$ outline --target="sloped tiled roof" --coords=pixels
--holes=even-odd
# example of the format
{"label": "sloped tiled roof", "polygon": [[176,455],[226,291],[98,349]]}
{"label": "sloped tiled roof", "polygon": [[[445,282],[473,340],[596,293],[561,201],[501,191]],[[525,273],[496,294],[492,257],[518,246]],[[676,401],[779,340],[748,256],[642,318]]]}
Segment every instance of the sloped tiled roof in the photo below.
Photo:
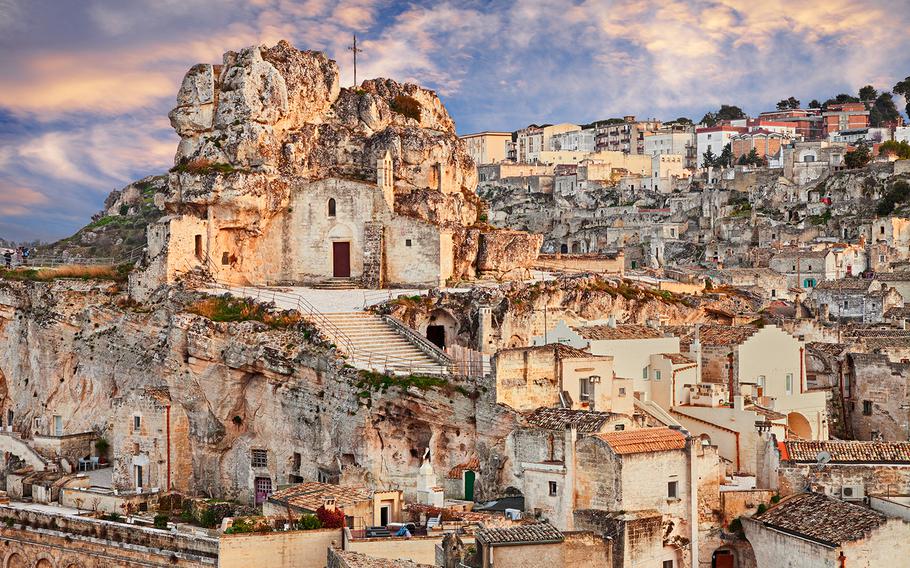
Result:
{"label": "sloped tiled roof", "polygon": [[818,454],[823,451],[828,452],[831,456],[831,463],[904,463],[910,465],[910,442],[839,441],[783,441],[782,446],[782,459],[797,462],[816,463]]}
{"label": "sloped tiled roof", "polygon": [[371,494],[361,487],[342,486],[316,482],[306,482],[275,492],[270,496],[268,500],[310,511],[315,511],[323,505],[326,498],[334,498],[338,507],[343,509],[365,501],[371,500]]}
{"label": "sloped tiled roof", "polygon": [[504,349],[503,351],[525,351],[529,352],[552,351],[558,359],[587,358],[597,357],[589,352],[578,349],[571,346],[558,343],[547,343],[549,344],[524,347],[520,347]]}
{"label": "sloped tiled roof", "polygon": [[594,436],[607,443],[615,454],[619,455],[678,450],[685,447],[685,437],[680,431],[667,428],[644,428],[632,430],[594,434]]}
{"label": "sloped tiled roof", "polygon": [[[738,345],[744,342],[758,331],[758,328],[753,326],[733,326],[704,324],[700,326],[698,335],[700,343],[705,346],[726,345]],[[694,328],[690,339],[694,342]]]}
{"label": "sloped tiled roof", "polygon": [[762,514],[752,517],[767,526],[796,534],[832,547],[851,541],[863,539],[872,531],[886,522],[886,517],[882,514],[862,506],[850,504],[818,493],[802,493],[785,498]]}
{"label": "sloped tiled roof", "polygon": [[876,273],[875,279],[886,282],[903,281],[910,281],[910,271],[897,271],[893,272],[884,272]]}
{"label": "sloped tiled roof", "polygon": [[841,278],[843,279],[828,280],[818,283],[815,290],[857,291],[858,292],[868,290],[873,281],[874,280],[859,278]]}
{"label": "sloped tiled roof", "polygon": [[541,407],[527,414],[526,419],[531,426],[552,430],[563,430],[570,425],[574,425],[579,432],[584,433],[597,432],[614,414],[606,412],[566,409],[568,408],[557,408]]}
{"label": "sloped tiled roof", "polygon": [[480,468],[480,464],[479,459],[475,456],[467,461],[450,469],[447,475],[447,478],[452,479],[462,479],[464,471],[472,471],[477,472]]}
{"label": "sloped tiled roof", "polygon": [[491,545],[506,545],[556,543],[564,541],[564,536],[560,531],[547,522],[522,525],[504,528],[486,528],[476,531],[475,536],[478,541]]}
{"label": "sloped tiled roof", "polygon": [[647,339],[664,337],[664,333],[658,329],[643,325],[633,324],[623,324],[614,326],[602,325],[578,327],[571,328],[581,335],[584,339],[595,340]]}
{"label": "sloped tiled roof", "polygon": [[693,364],[695,363],[694,359],[680,353],[662,353],[661,355],[665,358],[671,361],[674,365]]}

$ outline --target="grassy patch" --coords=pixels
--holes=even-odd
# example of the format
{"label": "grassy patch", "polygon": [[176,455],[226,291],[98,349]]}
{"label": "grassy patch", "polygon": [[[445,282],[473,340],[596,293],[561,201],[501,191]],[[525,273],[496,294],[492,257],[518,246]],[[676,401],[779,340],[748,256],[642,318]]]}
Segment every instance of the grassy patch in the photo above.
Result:
{"label": "grassy patch", "polygon": [[826,210],[825,212],[819,215],[809,215],[809,222],[813,225],[825,225],[832,217],[831,210]]}
{"label": "grassy patch", "polygon": [[469,397],[471,396],[471,392],[459,385],[452,385],[448,379],[442,377],[417,374],[412,374],[405,376],[390,375],[361,369],[359,373],[360,378],[355,384],[357,388],[362,390],[357,394],[361,398],[369,398],[372,392],[386,393],[389,388],[396,387],[403,390],[413,387],[423,390],[437,389],[449,392],[457,392]]}
{"label": "grassy patch", "polygon": [[413,119],[419,121],[420,119],[422,107],[421,103],[412,97],[405,95],[397,95],[390,105],[391,110],[397,113]]}
{"label": "grassy patch", "polygon": [[94,265],[86,266],[79,265],[63,266],[56,268],[39,269],[29,268],[20,268],[12,270],[0,269],[0,278],[11,280],[48,282],[60,278],[72,278],[86,280],[108,280],[118,282],[125,282],[132,268],[129,264],[114,266],[98,266]]}
{"label": "grassy patch", "polygon": [[273,311],[268,306],[258,303],[251,299],[234,297],[226,294],[221,296],[211,297],[200,300],[189,306],[186,311],[199,315],[216,322],[229,322],[258,321],[274,329],[284,329],[301,322],[302,318],[298,312],[292,310],[282,311]]}
{"label": "grassy patch", "polygon": [[230,164],[219,163],[215,163],[205,158],[197,158],[190,160],[184,159],[170,170],[171,172],[182,173],[189,173],[197,175],[213,174],[218,174],[227,175],[235,172],[242,171]]}

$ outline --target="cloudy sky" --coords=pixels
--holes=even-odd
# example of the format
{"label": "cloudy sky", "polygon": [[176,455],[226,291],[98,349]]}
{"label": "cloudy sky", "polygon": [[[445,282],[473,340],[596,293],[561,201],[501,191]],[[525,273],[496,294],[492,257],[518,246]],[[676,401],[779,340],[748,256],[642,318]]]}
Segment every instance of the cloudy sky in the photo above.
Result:
{"label": "cloudy sky", "polygon": [[351,84],[350,37],[356,31],[364,51],[359,61],[360,77],[386,76],[435,88],[441,94],[462,133],[484,129],[513,130],[532,122],[584,122],[627,114],[668,119],[682,115],[696,118],[723,103],[737,104],[754,114],[791,95],[807,102],[872,84],[883,90],[910,74],[910,8],[904,0],[534,0],[411,2],[375,0],[0,0],[0,237],[16,239],[55,239],[71,234],[99,210],[107,193],[143,176],[164,171],[172,164],[177,138],[166,120],[182,75],[195,62],[219,62],[223,51],[285,38],[301,48],[325,50],[340,63],[345,85]]}

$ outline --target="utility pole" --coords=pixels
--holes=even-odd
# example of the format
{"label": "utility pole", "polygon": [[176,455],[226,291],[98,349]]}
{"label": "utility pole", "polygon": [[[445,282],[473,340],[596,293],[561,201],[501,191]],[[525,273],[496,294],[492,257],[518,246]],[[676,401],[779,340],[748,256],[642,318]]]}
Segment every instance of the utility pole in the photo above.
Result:
{"label": "utility pole", "polygon": [[357,47],[357,43],[356,34],[353,34],[353,44],[348,47],[348,50],[353,52],[353,69],[354,87],[357,88],[357,53],[364,51]]}

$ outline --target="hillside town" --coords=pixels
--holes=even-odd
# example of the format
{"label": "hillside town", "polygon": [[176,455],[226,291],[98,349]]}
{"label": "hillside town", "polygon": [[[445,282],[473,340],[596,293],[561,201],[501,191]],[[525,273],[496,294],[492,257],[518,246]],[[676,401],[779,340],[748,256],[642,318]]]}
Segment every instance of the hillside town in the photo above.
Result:
{"label": "hillside town", "polygon": [[731,103],[695,121],[621,116],[584,124],[547,124],[461,135],[436,91],[382,77],[344,87],[336,60],[283,42],[225,52],[221,62],[199,62],[186,72],[168,118],[179,139],[172,168],[113,192],[86,228],[56,244],[10,247],[0,271],[0,529],[2,568],[185,567],[371,568],[646,567],[660,568],[901,567],[910,563],[910,130],[897,105],[910,107],[910,76],[885,93],[871,86],[804,105],[792,95],[753,117]]}

